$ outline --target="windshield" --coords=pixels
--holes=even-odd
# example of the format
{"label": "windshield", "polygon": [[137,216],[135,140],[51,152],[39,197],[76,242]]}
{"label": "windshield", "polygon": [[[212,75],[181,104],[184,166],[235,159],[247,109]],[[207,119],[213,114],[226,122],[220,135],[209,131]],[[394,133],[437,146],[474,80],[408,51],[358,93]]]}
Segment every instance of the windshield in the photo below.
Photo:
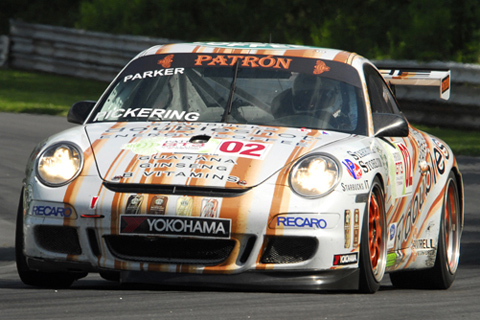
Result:
{"label": "windshield", "polygon": [[354,68],[339,62],[314,59],[279,56],[202,54],[177,54],[146,56],[135,60],[124,69],[98,106],[90,122],[157,121],[206,122],[222,122],[240,124],[248,124],[334,130],[359,134],[365,134],[365,120],[363,98],[359,76]]}

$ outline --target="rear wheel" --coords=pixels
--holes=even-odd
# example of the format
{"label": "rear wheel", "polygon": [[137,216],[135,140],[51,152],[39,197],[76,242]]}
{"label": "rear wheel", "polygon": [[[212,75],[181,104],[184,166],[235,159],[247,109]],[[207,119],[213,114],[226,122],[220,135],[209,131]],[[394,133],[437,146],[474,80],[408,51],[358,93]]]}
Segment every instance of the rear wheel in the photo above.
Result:
{"label": "rear wheel", "polygon": [[15,248],[17,271],[22,282],[28,285],[49,288],[68,288],[78,277],[72,274],[59,272],[57,273],[49,273],[32,270],[28,267],[27,260],[24,254],[24,238],[23,227],[24,223],[23,202],[23,191],[20,199],[17,213],[15,242]]}
{"label": "rear wheel", "polygon": [[368,201],[363,223],[362,229],[360,253],[360,274],[359,291],[365,293],[375,293],[379,288],[385,272],[386,260],[386,223],[384,197],[383,189],[378,178],[376,178],[373,183],[369,194]]}
{"label": "rear wheel", "polygon": [[451,172],[446,184],[442,214],[440,223],[440,227],[435,264],[433,268],[414,271],[399,272],[390,274],[390,278],[393,285],[400,288],[439,289],[448,289],[454,281],[459,261],[460,253],[461,221],[460,203],[457,184],[454,174]]}

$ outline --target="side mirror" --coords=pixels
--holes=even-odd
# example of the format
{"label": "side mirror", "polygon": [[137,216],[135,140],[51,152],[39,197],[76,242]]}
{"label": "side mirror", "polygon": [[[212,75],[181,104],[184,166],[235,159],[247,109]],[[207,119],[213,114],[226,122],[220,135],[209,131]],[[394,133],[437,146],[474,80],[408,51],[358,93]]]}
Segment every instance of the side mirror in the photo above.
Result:
{"label": "side mirror", "polygon": [[96,103],[96,101],[81,101],[73,104],[68,113],[67,120],[69,122],[79,124],[83,124],[94,107]]}
{"label": "side mirror", "polygon": [[373,123],[376,137],[407,137],[409,133],[409,128],[408,124],[406,120],[403,116],[397,114],[379,113],[372,113]]}

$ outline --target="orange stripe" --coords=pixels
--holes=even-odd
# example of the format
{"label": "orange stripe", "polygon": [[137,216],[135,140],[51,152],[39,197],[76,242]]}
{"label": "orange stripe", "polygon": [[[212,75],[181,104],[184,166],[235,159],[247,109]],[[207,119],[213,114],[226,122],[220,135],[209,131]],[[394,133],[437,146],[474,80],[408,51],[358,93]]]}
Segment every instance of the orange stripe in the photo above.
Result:
{"label": "orange stripe", "polygon": [[[232,228],[232,233],[236,233],[241,234],[245,233],[247,221],[247,217],[250,209],[251,209],[252,193],[248,193],[247,195],[241,197],[241,201],[239,201],[239,198],[224,198],[220,210],[220,217],[230,219],[235,222]],[[250,167],[253,160],[248,158],[237,158],[237,164],[231,172],[231,175],[236,176],[242,176],[247,170],[247,175],[245,176],[245,180],[257,174],[246,169]]]}
{"label": "orange stripe", "polygon": [[343,52],[338,53],[333,60],[334,61],[336,61],[346,63],[348,60],[351,54],[351,53],[343,51]]}
{"label": "orange stripe", "polygon": [[169,53],[171,49],[172,46],[174,46],[174,44],[168,44],[164,45],[157,50],[156,53],[157,54]]}
{"label": "orange stripe", "polygon": [[[95,161],[93,153],[93,148],[98,145],[104,143],[104,141],[100,142],[94,142],[91,147],[87,148],[84,152],[83,157],[84,155],[84,163],[82,171],[80,175],[73,181],[68,186],[63,199],[64,203],[70,204],[74,203],[78,193],[83,184],[84,176],[86,176],[90,170],[93,164],[94,166]],[[64,219],[64,225],[73,225],[75,220],[68,219]]]}

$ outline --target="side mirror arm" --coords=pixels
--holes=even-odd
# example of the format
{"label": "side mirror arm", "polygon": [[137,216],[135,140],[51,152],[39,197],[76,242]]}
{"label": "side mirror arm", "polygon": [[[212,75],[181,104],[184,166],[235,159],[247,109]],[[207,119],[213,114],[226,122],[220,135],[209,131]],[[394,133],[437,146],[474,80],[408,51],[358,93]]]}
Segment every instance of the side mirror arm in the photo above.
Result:
{"label": "side mirror arm", "polygon": [[374,113],[372,114],[374,129],[375,127],[375,137],[407,137],[409,133],[409,128],[407,120],[403,116],[398,114],[380,113]]}
{"label": "side mirror arm", "polygon": [[79,124],[83,124],[88,117],[90,113],[93,109],[97,101],[93,101],[87,100],[86,101],[82,101],[74,103],[71,107],[68,113],[67,117],[67,121],[73,123]]}

